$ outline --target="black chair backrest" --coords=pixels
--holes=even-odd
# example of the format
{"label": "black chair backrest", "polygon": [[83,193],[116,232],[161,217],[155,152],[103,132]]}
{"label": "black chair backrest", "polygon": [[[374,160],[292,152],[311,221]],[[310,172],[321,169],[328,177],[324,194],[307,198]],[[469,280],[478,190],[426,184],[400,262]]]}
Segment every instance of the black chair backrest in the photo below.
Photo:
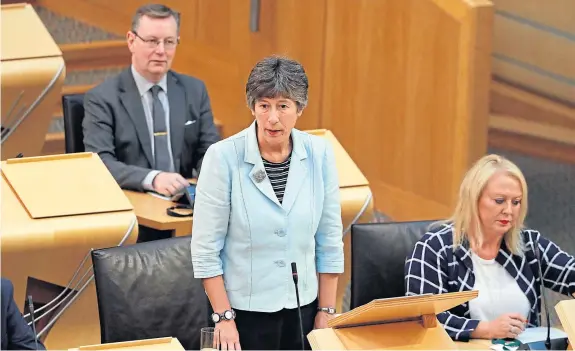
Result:
{"label": "black chair backrest", "polygon": [[194,278],[190,251],[191,236],[185,236],[136,244],[131,246],[92,250],[92,258],[97,294],[102,343],[116,342],[172,336],[177,337],[186,350],[200,348],[200,329],[212,324],[209,317],[211,310],[201,280]]}
{"label": "black chair backrest", "polygon": [[351,248],[352,252],[351,279],[351,295],[350,310],[370,302],[375,299],[405,296],[404,269],[406,257],[410,255],[418,240],[424,235],[432,221],[418,221],[412,222],[370,223],[353,225],[351,231]]}
{"label": "black chair backrest", "polygon": [[82,122],[84,118],[84,107],[83,102],[84,98],[84,94],[72,94],[62,96],[63,115],[65,139],[65,145],[66,153],[76,153],[85,151],[83,140],[83,133]]}

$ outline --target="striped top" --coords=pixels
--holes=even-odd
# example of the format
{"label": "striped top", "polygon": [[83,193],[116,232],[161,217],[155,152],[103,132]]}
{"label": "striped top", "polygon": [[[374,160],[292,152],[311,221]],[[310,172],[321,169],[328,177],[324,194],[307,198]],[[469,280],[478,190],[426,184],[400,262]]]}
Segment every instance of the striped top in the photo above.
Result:
{"label": "striped top", "polygon": [[280,204],[282,203],[288,176],[289,169],[291,158],[291,154],[284,162],[278,163],[273,163],[266,160],[262,157],[262,159],[266,173],[269,179],[276,196]]}

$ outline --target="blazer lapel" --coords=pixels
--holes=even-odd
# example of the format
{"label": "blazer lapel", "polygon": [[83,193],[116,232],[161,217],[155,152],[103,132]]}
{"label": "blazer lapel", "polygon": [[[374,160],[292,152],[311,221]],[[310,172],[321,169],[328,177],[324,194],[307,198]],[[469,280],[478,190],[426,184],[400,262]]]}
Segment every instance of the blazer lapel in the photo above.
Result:
{"label": "blazer lapel", "polygon": [[145,156],[151,167],[154,165],[154,161],[152,152],[150,132],[149,132],[143,107],[141,98],[130,69],[122,71],[121,83],[122,82],[120,95],[120,99],[134,125]]}
{"label": "blazer lapel", "polygon": [[503,240],[498,254],[496,260],[500,265],[504,267],[509,274],[516,280],[518,285],[530,302],[532,311],[537,304],[537,292],[535,289],[535,278],[532,271],[529,266],[526,256],[522,257],[514,255],[508,249],[504,240]]}
{"label": "blazer lapel", "polygon": [[169,102],[170,138],[173,158],[174,162],[175,172],[179,172],[182,152],[182,147],[184,139],[184,132],[186,117],[186,108],[187,104],[186,100],[186,96],[182,86],[178,82],[176,77],[169,72],[168,73],[167,81],[168,99]]}
{"label": "blazer lapel", "polygon": [[255,121],[249,128],[246,136],[245,153],[244,161],[247,163],[252,164],[253,166],[249,174],[251,180],[258,190],[274,203],[281,207],[281,205],[278,200],[272,187],[269,179],[266,175],[263,179],[262,174],[265,175],[265,170],[257,142],[256,129]]}
{"label": "blazer lapel", "polygon": [[473,270],[473,264],[471,258],[471,252],[469,243],[466,239],[464,242],[455,249],[454,254],[458,257],[468,270]]}
{"label": "blazer lapel", "polygon": [[304,161],[307,159],[307,153],[300,136],[296,136],[296,132],[292,131],[292,141],[293,147],[292,154],[286,187],[282,204],[282,206],[287,213],[289,213],[307,176],[307,169]]}

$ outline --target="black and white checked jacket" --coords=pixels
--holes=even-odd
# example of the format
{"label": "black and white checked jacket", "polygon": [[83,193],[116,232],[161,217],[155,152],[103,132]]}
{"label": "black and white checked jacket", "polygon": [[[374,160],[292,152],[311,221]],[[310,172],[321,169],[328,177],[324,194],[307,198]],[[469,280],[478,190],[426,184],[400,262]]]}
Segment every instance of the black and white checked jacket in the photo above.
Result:
{"label": "black and white checked jacket", "polygon": [[[416,245],[412,254],[406,261],[405,270],[406,296],[430,293],[437,294],[472,290],[475,280],[469,244],[465,243],[454,250],[452,224],[443,224],[429,230]],[[503,241],[496,259],[516,281],[530,302],[531,307],[527,326],[532,327],[540,325],[541,292],[538,270],[538,260],[534,250],[534,242],[538,242],[545,287],[566,295],[575,293],[575,258],[561,250],[557,245],[545,238],[537,230],[523,229],[522,234],[525,245],[525,253],[523,257],[511,254]],[[479,320],[470,319],[469,304],[465,303],[438,315],[438,319],[453,340],[468,341],[473,330],[477,327]]]}

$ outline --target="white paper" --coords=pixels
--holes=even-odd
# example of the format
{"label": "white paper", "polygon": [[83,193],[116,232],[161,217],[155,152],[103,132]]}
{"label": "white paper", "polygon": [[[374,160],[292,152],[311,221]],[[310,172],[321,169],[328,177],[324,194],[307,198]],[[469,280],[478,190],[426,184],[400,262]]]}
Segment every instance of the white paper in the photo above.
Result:
{"label": "white paper", "polygon": [[[547,327],[535,327],[533,328],[526,328],[522,333],[518,335],[516,339],[524,343],[528,343],[538,341],[545,341],[547,337]],[[555,328],[551,328],[551,334],[550,332],[551,339],[567,338],[567,334],[560,330]]]}
{"label": "white paper", "polygon": [[[504,351],[504,345],[502,344],[492,344],[491,346],[490,344],[490,349],[494,351]],[[514,351],[518,349],[519,347],[517,346],[513,347],[509,346],[505,346],[508,351]]]}
{"label": "white paper", "polygon": [[147,194],[151,195],[158,198],[163,199],[161,200],[171,201],[171,197],[167,197],[158,193],[154,192],[147,192]]}

